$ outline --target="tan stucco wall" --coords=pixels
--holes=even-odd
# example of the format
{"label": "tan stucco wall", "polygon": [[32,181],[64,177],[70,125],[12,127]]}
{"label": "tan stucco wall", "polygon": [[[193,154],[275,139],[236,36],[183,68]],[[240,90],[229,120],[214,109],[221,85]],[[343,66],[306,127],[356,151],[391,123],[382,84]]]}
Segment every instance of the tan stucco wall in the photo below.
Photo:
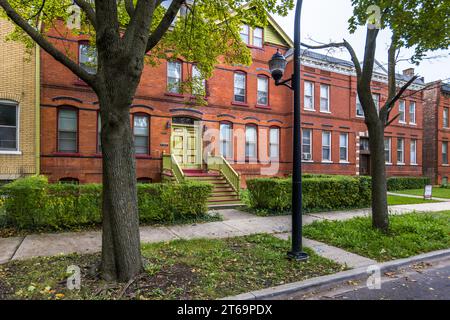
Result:
{"label": "tan stucco wall", "polygon": [[5,41],[5,37],[10,33],[13,27],[10,22],[0,19],[0,100],[11,100],[17,102],[19,106],[19,150],[20,154],[4,154],[0,151],[0,180],[8,180],[36,173],[36,89],[36,77],[35,54],[34,49],[31,55],[26,53],[24,45],[20,43],[12,41]]}

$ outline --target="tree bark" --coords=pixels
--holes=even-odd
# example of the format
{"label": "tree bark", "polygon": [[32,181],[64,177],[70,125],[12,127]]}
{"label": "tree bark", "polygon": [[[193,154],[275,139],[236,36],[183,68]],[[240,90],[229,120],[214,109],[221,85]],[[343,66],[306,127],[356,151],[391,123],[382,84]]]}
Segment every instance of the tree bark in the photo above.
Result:
{"label": "tree bark", "polygon": [[389,222],[387,198],[387,183],[384,144],[384,125],[381,120],[377,119],[377,121],[373,123],[368,123],[367,125],[369,133],[369,147],[371,154],[371,166],[372,188],[372,223],[373,227],[387,233],[389,226]]}
{"label": "tree bark", "polygon": [[101,137],[103,156],[103,204],[102,208],[103,220],[102,247],[102,262],[101,269],[103,278],[108,281],[115,281],[124,282],[131,279],[141,272],[142,266],[140,248],[139,221],[137,204],[136,171],[133,140],[129,112],[129,103],[123,102],[120,96],[127,96],[130,92],[124,92],[119,85],[115,85],[116,93],[112,96],[100,96],[100,101],[102,125]]}

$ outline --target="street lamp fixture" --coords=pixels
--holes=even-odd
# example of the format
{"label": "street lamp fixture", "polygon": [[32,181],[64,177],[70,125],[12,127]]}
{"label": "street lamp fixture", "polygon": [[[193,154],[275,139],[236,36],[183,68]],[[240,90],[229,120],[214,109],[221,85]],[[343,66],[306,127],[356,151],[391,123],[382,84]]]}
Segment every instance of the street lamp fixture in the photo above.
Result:
{"label": "street lamp fixture", "polygon": [[294,117],[293,148],[293,166],[292,189],[292,249],[288,253],[288,258],[292,260],[301,261],[307,261],[308,255],[302,251],[302,174],[301,151],[301,108],[300,103],[301,99],[300,90],[300,66],[301,46],[300,33],[302,0],[297,0],[295,17],[294,38],[294,65],[293,74],[290,79],[282,80],[287,64],[285,57],[277,50],[269,62],[269,68],[276,85],[279,86],[283,85],[294,91],[294,108],[293,113]]}

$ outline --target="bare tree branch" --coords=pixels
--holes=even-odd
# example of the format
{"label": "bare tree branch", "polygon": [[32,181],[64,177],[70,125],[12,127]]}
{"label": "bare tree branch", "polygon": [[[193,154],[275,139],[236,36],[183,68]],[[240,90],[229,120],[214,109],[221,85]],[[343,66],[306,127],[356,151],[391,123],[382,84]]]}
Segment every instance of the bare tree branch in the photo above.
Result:
{"label": "bare tree branch", "polygon": [[84,0],[74,0],[74,1],[85,13],[88,19],[94,27],[95,29],[96,23],[96,14],[93,8],[90,3]]}
{"label": "bare tree branch", "polygon": [[95,85],[95,76],[90,74],[69,58],[55,47],[46,39],[41,35],[39,31],[34,28],[22,17],[12,8],[7,0],[0,0],[0,5],[5,11],[8,17],[16,24],[21,28],[43,49],[68,68],[75,74],[84,81],[92,87],[96,86]]}
{"label": "bare tree branch", "polygon": [[389,126],[396,120],[400,117],[400,113],[395,116],[389,121],[387,122],[389,123],[385,124],[385,127],[388,127]]}
{"label": "bare tree branch", "polygon": [[148,39],[147,44],[146,52],[150,51],[151,49],[155,47],[169,28],[174,20],[179,10],[184,2],[184,0],[173,0],[163,18],[154,32],[153,32]]}
{"label": "bare tree branch", "polygon": [[27,20],[31,20],[39,16],[41,13],[45,5],[46,1],[47,0],[43,0],[42,4],[37,12]]}
{"label": "bare tree branch", "polygon": [[133,0],[126,0],[124,1],[125,5],[125,8],[130,18],[132,18],[134,14],[135,10],[134,3],[133,5]]}

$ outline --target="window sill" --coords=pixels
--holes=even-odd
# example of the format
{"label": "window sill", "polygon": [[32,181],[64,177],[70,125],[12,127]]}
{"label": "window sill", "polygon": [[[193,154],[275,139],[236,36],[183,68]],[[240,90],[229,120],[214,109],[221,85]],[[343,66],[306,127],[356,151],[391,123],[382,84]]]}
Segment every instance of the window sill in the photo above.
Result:
{"label": "window sill", "polygon": [[80,153],[61,152],[57,152],[53,153],[53,156],[66,157],[79,157],[80,155]]}
{"label": "window sill", "polygon": [[184,95],[179,93],[175,93],[165,92],[164,95],[167,96],[180,98],[184,98]]}
{"label": "window sill", "polygon": [[450,165],[450,164],[442,164],[443,167],[449,167]]}
{"label": "window sill", "polygon": [[316,112],[316,110],[315,109],[311,109],[305,108],[302,110],[309,112]]}
{"label": "window sill", "polygon": [[302,163],[314,163],[314,161],[312,160],[302,160]]}
{"label": "window sill", "polygon": [[322,163],[325,164],[333,164],[333,161],[326,160],[322,160]]}
{"label": "window sill", "polygon": [[398,161],[397,166],[404,166],[407,164],[403,163],[399,163]]}
{"label": "window sill", "polygon": [[342,160],[338,162],[341,164],[350,164],[350,162],[348,161],[344,161]]}
{"label": "window sill", "polygon": [[232,105],[238,106],[249,107],[249,105],[247,103],[243,102],[232,101],[231,104]]}
{"label": "window sill", "polygon": [[264,47],[260,47],[248,44],[245,45],[250,49],[255,49],[264,51]]}
{"label": "window sill", "polygon": [[419,166],[419,164],[415,163],[411,163],[411,166]]}
{"label": "window sill", "polygon": [[2,150],[4,151],[0,151],[0,155],[22,155],[22,152],[20,151],[14,151]]}
{"label": "window sill", "polygon": [[356,115],[356,118],[363,120],[365,119],[365,116],[360,115]]}
{"label": "window sill", "polygon": [[390,162],[386,162],[385,165],[390,166],[392,166],[394,164]]}
{"label": "window sill", "polygon": [[331,114],[331,111],[324,111],[320,110],[320,113],[329,114]]}
{"label": "window sill", "polygon": [[261,109],[270,109],[272,108],[268,105],[260,105],[256,104],[255,107]]}
{"label": "window sill", "polygon": [[408,123],[401,121],[397,122],[402,125],[406,125]]}
{"label": "window sill", "polygon": [[136,154],[135,157],[137,159],[151,159],[153,158],[149,155],[141,154]]}
{"label": "window sill", "polygon": [[410,121],[409,125],[413,126],[417,126],[417,123],[411,123]]}

